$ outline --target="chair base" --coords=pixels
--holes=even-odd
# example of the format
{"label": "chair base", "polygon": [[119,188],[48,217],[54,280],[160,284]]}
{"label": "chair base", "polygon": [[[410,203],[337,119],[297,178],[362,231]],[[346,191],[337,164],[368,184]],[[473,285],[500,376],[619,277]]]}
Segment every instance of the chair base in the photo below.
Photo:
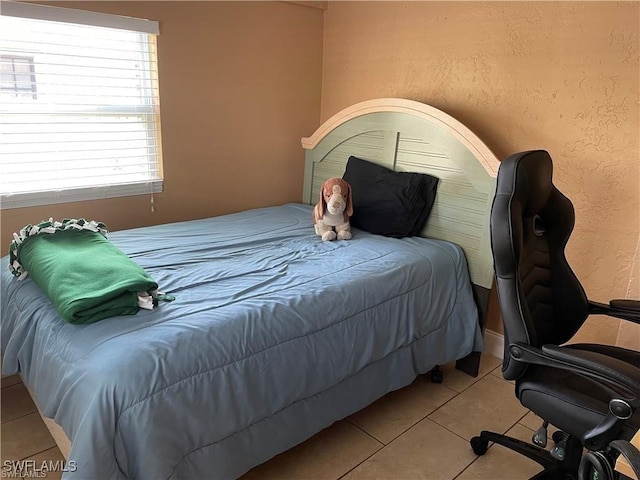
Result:
{"label": "chair base", "polygon": [[505,435],[487,431],[482,431],[480,435],[471,439],[470,443],[473,450],[476,455],[483,455],[487,452],[489,441],[504,446],[536,462],[542,466],[544,469],[529,480],[555,480],[578,479],[578,471],[582,455],[583,447],[580,441],[570,436],[567,440],[567,446],[565,456],[563,460],[559,460],[551,456],[547,450],[511,437]]}

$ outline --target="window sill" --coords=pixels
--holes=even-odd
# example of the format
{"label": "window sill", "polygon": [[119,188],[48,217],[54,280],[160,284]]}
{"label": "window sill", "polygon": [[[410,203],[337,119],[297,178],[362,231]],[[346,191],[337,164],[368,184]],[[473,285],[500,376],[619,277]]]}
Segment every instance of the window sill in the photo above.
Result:
{"label": "window sill", "polygon": [[163,179],[149,181],[115,185],[76,188],[74,189],[44,191],[12,194],[4,194],[0,195],[0,209],[4,210],[8,209],[29,207],[92,200],[96,200],[110,198],[159,193],[163,192]]}

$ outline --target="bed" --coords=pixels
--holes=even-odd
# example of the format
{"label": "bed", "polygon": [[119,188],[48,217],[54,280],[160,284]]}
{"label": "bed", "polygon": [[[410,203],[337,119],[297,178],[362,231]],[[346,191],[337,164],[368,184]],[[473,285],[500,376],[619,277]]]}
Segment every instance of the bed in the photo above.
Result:
{"label": "bed", "polygon": [[[64,478],[235,478],[385,395],[408,384],[435,366],[455,361],[468,373],[476,375],[482,344],[482,323],[493,275],[488,234],[488,220],[498,162],[486,146],[463,125],[445,113],[422,103],[401,99],[376,99],[351,106],[328,120],[310,137],[301,140],[306,153],[302,201],[211,218],[109,233],[109,240],[149,273],[176,300],[132,316],[117,316],[86,325],[71,325],[61,320],[52,304],[29,278],[19,282],[9,273],[7,256],[2,259],[2,350],[4,375],[20,373],[64,455],[75,465]],[[354,229],[353,240],[322,242],[314,232],[310,213],[325,179],[343,174],[350,155],[399,171],[428,173],[440,179],[433,208],[419,237],[391,238]]]}

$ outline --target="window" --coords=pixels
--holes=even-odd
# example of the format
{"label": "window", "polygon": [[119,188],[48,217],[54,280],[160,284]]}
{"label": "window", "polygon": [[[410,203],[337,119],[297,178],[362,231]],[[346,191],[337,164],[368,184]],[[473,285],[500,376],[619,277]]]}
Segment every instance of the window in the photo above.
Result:
{"label": "window", "polygon": [[0,63],[2,75],[0,93],[0,208],[10,208],[118,196],[162,192],[160,122],[156,52],[157,22],[37,5],[2,1],[0,21]]}
{"label": "window", "polygon": [[36,99],[36,88],[33,59],[32,57],[26,57],[7,55],[0,55],[0,91],[3,97],[21,97]]}

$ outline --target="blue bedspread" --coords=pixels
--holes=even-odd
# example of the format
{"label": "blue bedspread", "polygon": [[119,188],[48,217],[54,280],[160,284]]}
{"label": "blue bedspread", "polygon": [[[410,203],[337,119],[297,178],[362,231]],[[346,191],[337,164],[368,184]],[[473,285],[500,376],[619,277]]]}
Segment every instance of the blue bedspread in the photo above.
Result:
{"label": "blue bedspread", "polygon": [[108,237],[156,280],[162,291],[174,295],[177,300],[134,316],[116,317],[88,325],[68,325],[31,280],[16,281],[7,270],[7,257],[2,258],[2,348],[4,374],[21,373],[43,414],[56,420],[72,441],[70,457],[78,466],[67,478],[232,478],[388,392],[405,384],[434,365],[451,361],[483,347],[465,261],[461,248],[449,243],[418,238],[398,240],[372,235],[356,230],[352,241],[323,242],[313,232],[309,206],[291,204],[208,219],[115,232]]}

